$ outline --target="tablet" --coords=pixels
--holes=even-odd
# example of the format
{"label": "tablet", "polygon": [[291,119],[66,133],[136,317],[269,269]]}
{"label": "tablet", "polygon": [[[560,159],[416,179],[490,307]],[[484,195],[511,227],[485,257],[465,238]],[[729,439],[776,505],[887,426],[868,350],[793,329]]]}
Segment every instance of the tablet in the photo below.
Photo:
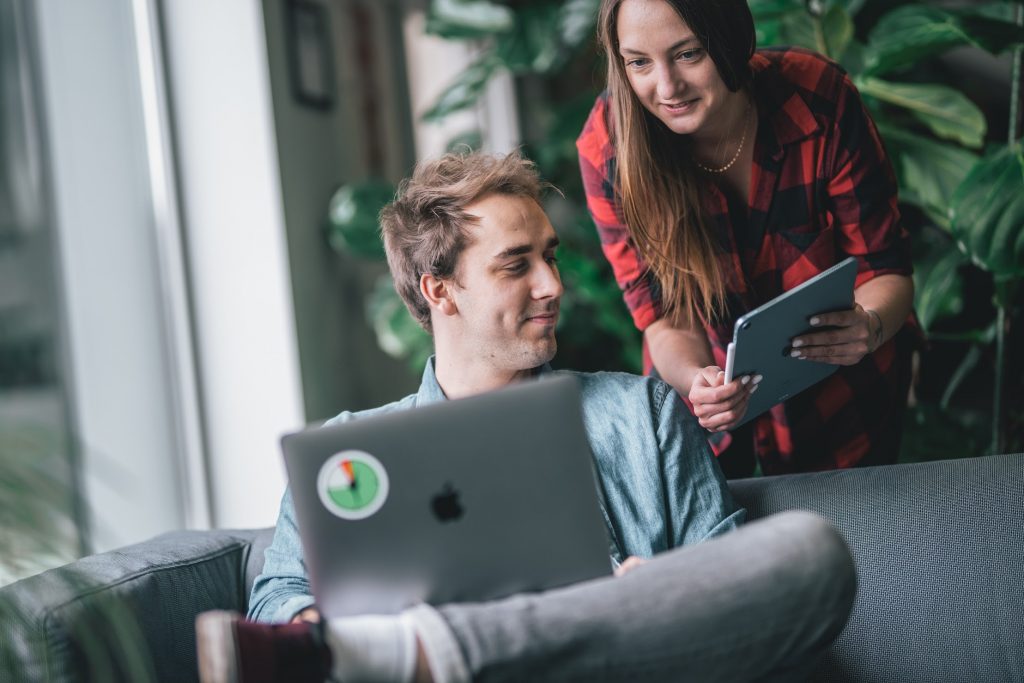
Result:
{"label": "tablet", "polygon": [[857,270],[856,259],[848,258],[735,320],[733,341],[728,345],[725,382],[744,375],[763,375],[758,390],[751,396],[745,416],[736,426],[746,423],[776,405],[836,372],[838,365],[790,357],[792,338],[807,332],[824,329],[810,327],[808,320],[816,314],[851,309],[854,301],[853,290]]}

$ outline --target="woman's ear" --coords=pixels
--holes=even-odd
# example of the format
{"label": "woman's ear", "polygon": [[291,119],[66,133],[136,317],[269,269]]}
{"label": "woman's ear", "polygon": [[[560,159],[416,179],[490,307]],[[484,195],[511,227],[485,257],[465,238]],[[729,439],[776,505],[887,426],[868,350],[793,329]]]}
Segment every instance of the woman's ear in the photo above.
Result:
{"label": "woman's ear", "polygon": [[431,310],[441,315],[451,316],[457,313],[458,309],[451,290],[451,282],[430,274],[422,274],[419,282],[421,294],[427,302]]}

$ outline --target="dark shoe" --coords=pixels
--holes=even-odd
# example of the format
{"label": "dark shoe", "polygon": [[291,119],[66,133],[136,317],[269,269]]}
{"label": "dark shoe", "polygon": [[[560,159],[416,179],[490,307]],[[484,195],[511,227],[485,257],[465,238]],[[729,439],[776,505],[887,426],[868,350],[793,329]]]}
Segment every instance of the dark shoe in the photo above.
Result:
{"label": "dark shoe", "polygon": [[265,624],[246,620],[237,613],[226,611],[207,611],[196,618],[196,632],[200,680],[204,683],[272,683],[276,681],[292,683],[322,683],[328,680],[331,667],[331,655],[322,635],[322,626],[305,622],[290,624]]}

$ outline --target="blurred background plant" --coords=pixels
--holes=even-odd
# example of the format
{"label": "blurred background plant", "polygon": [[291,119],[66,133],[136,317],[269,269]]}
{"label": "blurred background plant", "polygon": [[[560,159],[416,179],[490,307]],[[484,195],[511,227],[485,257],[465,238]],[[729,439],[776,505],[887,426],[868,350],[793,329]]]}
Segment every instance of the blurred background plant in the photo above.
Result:
{"label": "blurred background plant", "polygon": [[[846,68],[875,119],[898,174],[904,220],[913,237],[917,313],[931,343],[920,359],[920,377],[907,415],[903,461],[1024,450],[1024,403],[1021,353],[1007,354],[1006,349],[1021,348],[1020,283],[1024,270],[1024,161],[1019,140],[1021,3],[888,2],[881,0],[749,0],[758,29],[758,45],[801,45],[831,57]],[[586,211],[574,143],[603,80],[601,60],[593,39],[598,0],[537,0],[505,3],[485,0],[431,0],[426,30],[445,39],[471,41],[479,48],[478,57],[441,95],[423,117],[435,121],[474,105],[495,73],[506,69],[517,77],[524,152],[537,162],[543,176],[566,194],[549,196],[545,206],[561,236],[560,266],[567,288],[559,330],[560,351],[555,365],[585,369],[640,370],[640,343]],[[331,244],[368,258],[382,259],[375,216],[394,190],[384,183],[341,187],[330,206]],[[430,340],[408,315],[387,279],[381,281],[367,301],[367,313],[382,349],[404,359],[418,372],[430,350]],[[1012,53],[1011,86],[984,101],[963,79],[965,71],[951,67],[949,56],[965,52]],[[469,130],[451,144],[479,144],[479,135]]]}
{"label": "blurred background plant", "polygon": [[62,454],[63,442],[51,429],[22,420],[3,419],[0,423],[0,586],[39,571],[43,568],[69,562],[77,558],[82,551],[75,511],[71,508],[72,498],[68,492],[72,489],[71,468]]}
{"label": "blurred background plant", "polygon": [[[49,568],[67,563],[88,552],[86,531],[74,503],[72,470],[64,453],[63,438],[50,427],[24,420],[0,419],[0,587]],[[66,630],[75,646],[81,680],[146,682],[156,680],[149,651],[132,609],[105,593],[104,597],[90,596],[91,582],[66,566],[43,574],[51,590],[75,599],[75,618],[65,622],[39,612],[39,605],[28,603],[15,584],[0,591],[0,627],[5,635],[0,640],[0,680],[14,682],[28,679],[20,667],[25,661],[46,661],[52,635],[44,629]]]}

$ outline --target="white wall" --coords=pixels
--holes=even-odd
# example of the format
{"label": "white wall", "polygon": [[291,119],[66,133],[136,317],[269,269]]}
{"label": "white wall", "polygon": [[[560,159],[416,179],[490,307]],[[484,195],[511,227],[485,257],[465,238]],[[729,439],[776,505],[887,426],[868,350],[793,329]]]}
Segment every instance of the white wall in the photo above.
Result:
{"label": "white wall", "polygon": [[170,397],[170,376],[157,257],[131,7],[128,0],[55,0],[35,4],[49,161],[53,176],[53,200],[69,341],[71,416],[82,457],[83,481],[96,551],[144,539],[184,525],[183,495],[177,458],[179,448]]}
{"label": "white wall", "polygon": [[[324,8],[335,81],[334,104],[327,108],[310,107],[295,99],[288,61],[287,4],[278,0],[263,0],[264,14],[278,154],[306,417],[313,421],[336,415],[340,411],[366,408],[392,401],[414,390],[419,380],[399,362],[380,351],[366,319],[365,300],[377,277],[386,270],[386,265],[335,252],[328,244],[326,224],[330,198],[342,184],[362,180],[374,175],[396,182],[411,168],[413,157],[404,100],[401,54],[389,32],[396,9],[393,2],[362,3],[370,35],[359,39],[355,18],[355,3],[348,0],[314,0]],[[364,106],[368,97],[374,99],[382,167],[371,171],[368,136],[362,123],[369,114]],[[360,40],[368,40],[376,53],[365,57],[374,67],[368,72],[357,65]]]}
{"label": "white wall", "polygon": [[266,42],[260,3],[248,0],[176,0],[163,4],[172,112],[176,133],[181,192],[195,305],[195,321],[215,526],[246,527],[274,524],[285,480],[278,440],[282,433],[304,424],[280,183],[270,95]]}

